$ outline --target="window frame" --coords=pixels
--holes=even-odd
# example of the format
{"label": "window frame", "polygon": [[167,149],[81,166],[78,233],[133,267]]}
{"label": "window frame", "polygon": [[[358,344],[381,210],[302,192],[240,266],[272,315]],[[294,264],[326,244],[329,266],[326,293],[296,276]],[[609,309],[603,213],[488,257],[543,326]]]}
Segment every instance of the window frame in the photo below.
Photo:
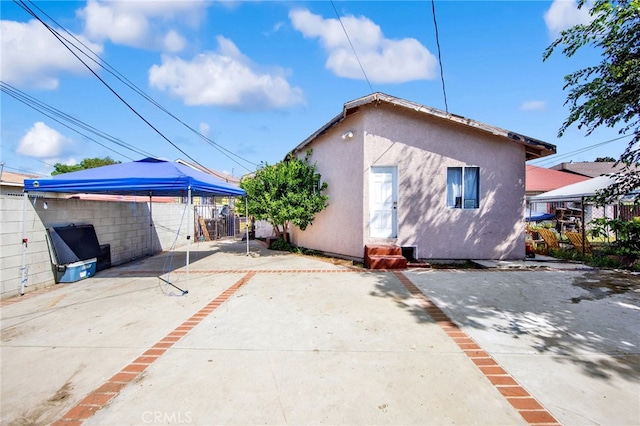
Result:
{"label": "window frame", "polygon": [[[446,206],[451,209],[472,210],[480,209],[480,167],[476,166],[447,166],[446,183]],[[467,173],[475,173],[475,188],[468,190],[469,180],[474,178],[467,175]],[[453,173],[459,173],[459,176],[454,176]],[[455,185],[459,185],[459,189],[455,189]],[[459,197],[454,193],[460,192]]]}

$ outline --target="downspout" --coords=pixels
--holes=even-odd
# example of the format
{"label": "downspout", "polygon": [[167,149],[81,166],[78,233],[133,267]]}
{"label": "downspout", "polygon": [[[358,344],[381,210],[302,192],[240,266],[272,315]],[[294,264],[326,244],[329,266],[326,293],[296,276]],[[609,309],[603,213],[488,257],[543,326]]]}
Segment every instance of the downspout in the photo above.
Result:
{"label": "downspout", "polygon": [[150,212],[149,217],[149,231],[150,229],[149,235],[150,241],[149,243],[150,247],[150,251],[149,256],[153,256],[153,225],[152,204],[152,193],[150,190],[149,195],[149,208]]}
{"label": "downspout", "polygon": [[[194,217],[191,213],[188,221],[189,225],[187,229],[188,234],[187,235],[187,242],[186,265],[186,288],[188,291],[189,285],[189,271],[190,253],[191,237],[190,232],[194,227]],[[189,211],[193,214],[193,210],[191,208],[191,185],[188,188],[188,196],[187,203]]]}

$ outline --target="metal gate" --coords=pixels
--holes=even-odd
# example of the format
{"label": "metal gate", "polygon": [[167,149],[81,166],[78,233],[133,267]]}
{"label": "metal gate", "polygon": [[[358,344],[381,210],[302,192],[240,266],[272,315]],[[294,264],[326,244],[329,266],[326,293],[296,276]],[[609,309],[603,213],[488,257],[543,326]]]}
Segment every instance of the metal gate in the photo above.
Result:
{"label": "metal gate", "polygon": [[197,241],[205,241],[216,240],[224,238],[233,238],[240,234],[240,218],[235,215],[232,203],[223,203],[217,204],[215,203],[193,204],[195,221],[194,226],[194,234]]}

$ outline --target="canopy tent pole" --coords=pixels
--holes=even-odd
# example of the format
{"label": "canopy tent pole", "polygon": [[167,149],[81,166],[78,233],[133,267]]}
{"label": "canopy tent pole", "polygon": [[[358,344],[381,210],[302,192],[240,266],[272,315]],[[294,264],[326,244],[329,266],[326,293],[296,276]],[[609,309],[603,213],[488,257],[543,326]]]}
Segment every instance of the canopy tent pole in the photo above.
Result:
{"label": "canopy tent pole", "polygon": [[[188,294],[189,265],[189,261],[190,241],[191,237],[189,229],[193,229],[193,217],[189,212],[187,220],[188,223],[187,228],[187,241],[186,264],[186,283],[185,290],[172,283],[169,279],[165,279],[160,276],[159,279],[169,285],[180,291],[182,295]],[[173,253],[174,253],[176,241],[178,240],[180,233],[184,224],[184,215],[189,211],[191,211],[190,204],[191,206],[191,189],[189,186],[188,198],[184,208],[181,221],[179,225],[173,245],[171,247],[171,258],[173,258]]]}
{"label": "canopy tent pole", "polygon": [[149,243],[150,247],[150,251],[149,256],[153,255],[153,220],[152,209],[153,211],[152,202],[152,192],[149,192],[149,224],[150,230],[149,235],[150,241]]}
{"label": "canopy tent pole", "polygon": [[245,228],[246,234],[246,254],[248,257],[249,253],[249,225],[248,204],[248,197],[245,196],[245,214],[246,220],[245,224],[246,224]]}
{"label": "canopy tent pole", "polygon": [[187,207],[189,208],[190,214],[187,220],[189,224],[187,231],[187,242],[186,265],[186,288],[183,294],[188,293],[189,275],[190,252],[191,238],[190,231],[192,231],[194,226],[194,218],[195,214],[191,206],[191,186],[188,187]]}
{"label": "canopy tent pole", "polygon": [[28,200],[28,193],[23,191],[23,205],[22,236],[22,256],[21,279],[21,284],[20,295],[24,295],[25,287],[26,282],[28,278],[26,262],[26,252],[27,248],[28,240],[26,236],[26,208]]}

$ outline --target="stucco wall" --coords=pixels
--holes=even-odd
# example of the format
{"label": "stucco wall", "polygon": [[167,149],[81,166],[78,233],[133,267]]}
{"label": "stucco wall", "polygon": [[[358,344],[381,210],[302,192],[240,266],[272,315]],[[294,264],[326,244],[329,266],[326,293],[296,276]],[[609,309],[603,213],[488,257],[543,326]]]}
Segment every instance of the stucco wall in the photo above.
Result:
{"label": "stucco wall", "polygon": [[[295,231],[294,244],[354,258],[362,258],[365,243],[393,243],[403,246],[417,246],[418,257],[428,259],[524,259],[524,210],[525,154],[524,147],[508,140],[439,119],[382,104],[378,106],[365,106],[310,144],[320,174],[329,184],[330,207],[318,215],[314,225],[303,232]],[[371,166],[396,166],[398,173],[398,238],[381,240],[369,237],[369,175]],[[451,166],[476,166],[480,168],[480,209],[452,209],[446,207],[446,169]],[[346,142],[340,136],[349,129],[355,136]]]}
{"label": "stucco wall", "polygon": [[[26,291],[53,285],[54,279],[46,237],[46,227],[72,224],[93,224],[100,244],[110,244],[112,265],[116,265],[168,249],[175,242],[178,228],[182,237],[177,240],[176,247],[186,245],[187,226],[194,223],[192,213],[186,213],[183,221],[184,204],[153,203],[152,209],[154,226],[150,228],[149,217],[149,203],[125,202],[109,202],[54,198],[44,198],[40,196],[34,199],[30,197],[24,216],[28,241],[25,257],[28,270],[28,278]],[[21,286],[23,214],[23,198],[19,197],[2,195],[0,199],[0,276],[1,280],[0,297],[5,298],[18,294]]]}
{"label": "stucco wall", "polygon": [[[382,106],[375,108],[368,108],[364,125],[366,129],[364,159],[364,165],[398,166],[398,237],[394,243],[402,246],[417,245],[419,257],[429,259],[509,259],[524,258],[524,206],[525,154],[524,147],[505,139],[495,137],[479,131],[415,113],[398,113],[398,109]],[[476,166],[480,168],[480,207],[476,209],[454,209],[446,207],[446,169],[454,166]],[[364,243],[376,243],[376,239],[368,238],[368,179],[364,179],[364,204]]]}
{"label": "stucco wall", "polygon": [[[333,128],[326,134],[321,136],[308,147],[313,150],[311,162],[317,164],[317,169],[328,186],[329,206],[317,215],[312,225],[303,232],[295,229],[292,233],[292,240],[296,245],[336,254],[358,258],[363,258],[363,246],[362,225],[360,219],[363,208],[362,190],[363,179],[367,172],[363,165],[363,144],[362,117],[356,114],[352,116],[346,125],[339,125]],[[349,131],[353,133],[353,137],[343,139],[342,135]],[[305,152],[300,152],[299,157],[304,158]]]}

